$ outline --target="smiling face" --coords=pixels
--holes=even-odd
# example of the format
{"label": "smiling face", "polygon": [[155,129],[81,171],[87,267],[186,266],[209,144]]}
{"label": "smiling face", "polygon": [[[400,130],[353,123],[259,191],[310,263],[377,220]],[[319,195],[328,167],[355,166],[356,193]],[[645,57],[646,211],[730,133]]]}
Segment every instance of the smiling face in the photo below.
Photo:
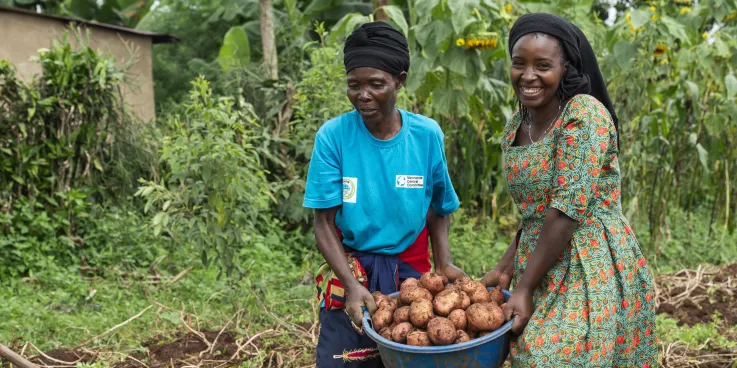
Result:
{"label": "smiling face", "polygon": [[379,123],[387,120],[394,114],[397,93],[402,87],[406,80],[406,73],[404,72],[397,76],[391,74],[382,70],[368,67],[352,69],[347,75],[347,95],[352,104],[358,111],[365,122],[371,124]]}
{"label": "smiling face", "polygon": [[530,109],[544,109],[552,103],[557,103],[556,91],[565,72],[566,63],[564,63],[562,49],[559,40],[546,34],[531,33],[520,38],[512,49],[512,61],[510,71],[510,79],[514,89],[522,105]]}

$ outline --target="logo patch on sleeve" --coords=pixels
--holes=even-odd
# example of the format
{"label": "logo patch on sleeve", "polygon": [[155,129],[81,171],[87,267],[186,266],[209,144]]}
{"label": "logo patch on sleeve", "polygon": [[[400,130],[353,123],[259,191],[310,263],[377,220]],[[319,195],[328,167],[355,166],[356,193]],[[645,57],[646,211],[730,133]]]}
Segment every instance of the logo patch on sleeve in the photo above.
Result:
{"label": "logo patch on sleeve", "polygon": [[424,188],[424,176],[400,175],[396,175],[396,188]]}
{"label": "logo patch on sleeve", "polygon": [[343,203],[356,203],[357,193],[357,178],[345,177],[343,179]]}

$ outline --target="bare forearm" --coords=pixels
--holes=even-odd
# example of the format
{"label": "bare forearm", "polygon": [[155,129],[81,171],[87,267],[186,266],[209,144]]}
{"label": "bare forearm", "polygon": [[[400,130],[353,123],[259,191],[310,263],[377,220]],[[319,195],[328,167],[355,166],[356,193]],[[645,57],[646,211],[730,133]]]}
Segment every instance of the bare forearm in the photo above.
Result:
{"label": "bare forearm", "polygon": [[558,259],[560,255],[567,245],[577,227],[577,222],[556,209],[549,209],[544,222],[540,236],[520,281],[517,288],[522,290],[533,291],[538,287],[545,276]]}
{"label": "bare forearm", "polygon": [[326,261],[343,285],[347,292],[348,291],[360,285],[353,275],[347,262],[341,242],[336,233],[334,220],[337,207],[332,209],[316,210],[314,225],[314,230],[317,244],[320,251]]}
{"label": "bare forearm", "polygon": [[449,240],[450,216],[440,216],[430,207],[427,218],[427,224],[431,242],[434,262],[436,268],[438,268],[452,263],[452,259],[449,248]]}

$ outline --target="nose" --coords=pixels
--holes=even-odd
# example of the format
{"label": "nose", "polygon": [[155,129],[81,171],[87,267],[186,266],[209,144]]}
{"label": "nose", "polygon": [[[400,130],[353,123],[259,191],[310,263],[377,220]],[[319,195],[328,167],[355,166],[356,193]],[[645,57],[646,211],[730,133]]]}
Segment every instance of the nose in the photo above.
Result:
{"label": "nose", "polygon": [[369,102],[372,100],[371,96],[368,91],[368,88],[361,88],[358,95],[358,100],[362,102]]}
{"label": "nose", "polygon": [[534,74],[534,70],[530,67],[526,68],[525,68],[521,76],[521,80],[529,82],[529,81],[533,81],[536,79],[536,75]]}

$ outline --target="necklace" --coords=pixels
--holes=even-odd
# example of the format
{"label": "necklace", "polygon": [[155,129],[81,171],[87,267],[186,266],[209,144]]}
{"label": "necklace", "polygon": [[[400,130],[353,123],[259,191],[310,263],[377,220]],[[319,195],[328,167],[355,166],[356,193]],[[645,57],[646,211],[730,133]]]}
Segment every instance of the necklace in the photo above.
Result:
{"label": "necklace", "polygon": [[[548,127],[547,128],[540,137],[541,138],[542,138],[546,135],[550,128],[551,128],[558,117],[561,111],[561,106],[559,103],[559,108],[557,112],[551,121]],[[528,136],[531,142],[535,143],[536,141],[533,140],[531,134],[531,122],[529,117],[530,116],[526,117],[525,126],[528,133]]]}

